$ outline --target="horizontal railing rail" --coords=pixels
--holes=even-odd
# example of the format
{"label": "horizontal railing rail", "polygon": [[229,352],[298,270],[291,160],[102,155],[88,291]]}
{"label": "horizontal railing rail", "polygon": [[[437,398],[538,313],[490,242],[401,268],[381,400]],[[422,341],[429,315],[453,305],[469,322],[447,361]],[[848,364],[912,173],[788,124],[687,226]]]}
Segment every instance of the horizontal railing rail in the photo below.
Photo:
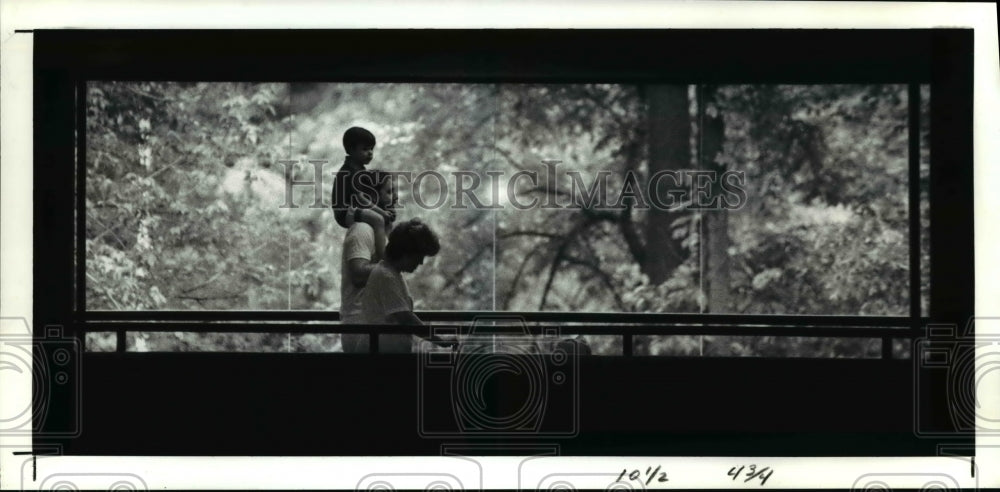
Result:
{"label": "horizontal railing rail", "polygon": [[[533,335],[552,334],[554,329],[560,335],[609,335],[622,337],[622,356],[632,356],[635,336],[751,336],[861,338],[880,338],[882,343],[882,358],[892,358],[892,339],[913,339],[921,335],[927,320],[892,317],[826,316],[697,315],[654,314],[656,322],[629,322],[621,319],[634,319],[626,316],[614,318],[614,322],[592,321],[606,318],[603,313],[569,313],[553,322],[549,313],[511,313],[482,315],[468,312],[420,312],[421,318],[432,322],[436,333],[446,330],[456,334],[465,335],[482,322],[508,322],[497,327],[491,325],[486,328],[500,334],[523,330]],[[379,334],[410,334],[425,337],[431,335],[431,327],[420,326],[343,324],[315,319],[308,322],[285,322],[230,319],[225,321],[161,320],[155,322],[127,320],[88,321],[77,325],[79,332],[113,332],[117,334],[117,352],[126,352],[127,332],[264,333],[304,334],[341,333],[368,334],[370,352],[377,353]]]}
{"label": "horizontal railing rail", "polygon": [[[558,329],[560,334],[603,335],[683,335],[778,336],[849,337],[909,337],[912,331],[906,327],[852,326],[812,326],[804,325],[790,326],[722,325],[704,323],[700,324],[600,325],[585,324],[581,325],[529,324],[525,328],[531,335],[545,335],[547,330]],[[337,324],[309,324],[303,325],[256,323],[238,324],[234,323],[218,324],[200,329],[192,329],[191,323],[168,323],[146,324],[130,322],[126,323],[89,323],[83,329],[87,332],[179,332],[228,333],[279,333],[302,334],[311,333],[398,334],[428,335],[428,326]],[[455,328],[462,334],[468,334],[471,328],[470,324],[435,323],[433,328]],[[495,334],[509,334],[511,331],[497,330]]]}
{"label": "horizontal railing rail", "polygon": [[[477,319],[505,319],[514,318],[529,322],[586,323],[678,323],[760,325],[863,326],[912,326],[913,318],[906,316],[811,315],[787,314],[715,314],[693,313],[547,312],[481,311],[418,311],[417,315],[424,321],[435,322],[471,322]],[[324,322],[339,321],[339,313],[334,311],[87,311],[77,315],[77,320],[85,322],[116,322],[139,321],[146,323],[175,322],[187,321],[200,323],[217,322],[261,322],[265,321],[286,322]]]}

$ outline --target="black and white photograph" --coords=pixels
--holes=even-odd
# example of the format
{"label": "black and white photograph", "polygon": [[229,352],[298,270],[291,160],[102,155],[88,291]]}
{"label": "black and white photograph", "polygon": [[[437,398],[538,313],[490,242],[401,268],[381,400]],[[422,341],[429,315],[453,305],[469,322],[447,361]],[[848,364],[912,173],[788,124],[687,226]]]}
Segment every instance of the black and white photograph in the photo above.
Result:
{"label": "black and white photograph", "polygon": [[[473,84],[199,83],[98,81],[87,83],[86,298],[87,311],[262,311],[346,312],[345,301],[372,295],[354,275],[354,259],[365,276],[379,263],[373,230],[420,219],[438,236],[439,250],[405,280],[417,311],[516,313],[700,313],[774,315],[907,316],[913,302],[926,314],[930,280],[928,268],[929,86],[896,84],[844,85]],[[879,358],[880,338],[712,336],[640,337],[632,341],[634,355]],[[345,348],[336,335],[139,333],[128,336],[126,351],[339,352]],[[333,204],[347,161],[375,177],[355,183],[376,192],[392,187],[386,204],[373,192],[371,226],[361,214],[340,225]],[[919,298],[910,300],[909,138],[917,139],[921,205]],[[622,355],[621,337],[583,337],[595,355]],[[114,350],[115,334],[90,333],[90,350]],[[909,358],[909,344],[893,340],[896,357]],[[363,229],[367,250],[348,251]],[[911,135],[911,111],[919,123]]]}
{"label": "black and white photograph", "polygon": [[[916,486],[975,490],[997,478],[983,470],[1000,449],[994,400],[997,325],[983,285],[981,156],[979,46],[975,28],[891,29],[469,29],[131,30],[35,29],[30,70],[26,199],[4,189],[5,222],[14,203],[31,211],[24,240],[31,279],[27,310],[4,309],[1,357],[26,378],[24,406],[4,401],[0,432],[11,488],[30,489],[225,487],[238,483],[363,490],[512,488],[545,490],[741,487],[889,489]],[[17,156],[7,127],[4,180]],[[4,265],[20,272],[6,243]]]}

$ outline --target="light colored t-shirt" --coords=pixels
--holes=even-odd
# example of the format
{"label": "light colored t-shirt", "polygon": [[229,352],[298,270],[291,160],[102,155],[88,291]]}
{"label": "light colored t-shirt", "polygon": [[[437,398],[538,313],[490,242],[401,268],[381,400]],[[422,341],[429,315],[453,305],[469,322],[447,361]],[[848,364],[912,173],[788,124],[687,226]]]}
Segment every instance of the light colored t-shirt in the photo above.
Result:
{"label": "light colored t-shirt", "polygon": [[362,292],[360,302],[362,323],[369,324],[385,324],[392,323],[388,316],[394,313],[413,310],[413,301],[405,281],[399,272],[387,265],[384,260],[374,267]]}
{"label": "light colored t-shirt", "polygon": [[362,289],[355,287],[350,278],[349,263],[351,259],[363,259],[370,262],[374,254],[375,247],[374,229],[366,223],[360,222],[351,225],[346,234],[343,246],[341,265],[341,303],[340,314],[342,323],[362,324],[360,297]]}
{"label": "light colored t-shirt", "polygon": [[[374,267],[361,294],[361,323],[368,324],[392,324],[389,315],[399,312],[413,311],[413,300],[409,293],[407,285],[400,273],[382,261]],[[413,337],[409,335],[382,335],[379,340],[380,352],[411,352]]]}

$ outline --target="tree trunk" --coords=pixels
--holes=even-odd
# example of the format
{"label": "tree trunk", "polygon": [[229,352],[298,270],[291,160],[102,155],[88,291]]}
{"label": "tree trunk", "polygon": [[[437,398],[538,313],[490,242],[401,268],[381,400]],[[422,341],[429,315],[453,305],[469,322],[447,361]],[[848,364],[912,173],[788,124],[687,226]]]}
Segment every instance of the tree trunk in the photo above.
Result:
{"label": "tree trunk", "polygon": [[[688,89],[686,85],[649,85],[644,88],[648,111],[648,177],[662,170],[680,170],[688,167],[691,159],[690,140],[690,123]],[[664,282],[684,260],[685,254],[679,240],[672,238],[671,222],[682,216],[681,212],[661,210],[654,206],[649,209],[645,224],[645,242],[644,255],[640,262],[641,269],[649,277],[652,284],[656,285]],[[668,179],[659,181],[659,196],[666,200],[668,188],[672,185]]]}
{"label": "tree trunk", "polygon": [[[728,251],[730,244],[728,229],[728,210],[720,205],[719,207],[703,211],[702,219],[703,261],[703,287],[707,301],[707,312],[720,313],[731,312],[733,308],[733,299],[730,287],[730,263]],[[720,176],[726,170],[716,160],[722,150],[724,139],[724,125],[722,116],[716,105],[716,86],[702,86],[702,96],[699,101],[699,114],[701,138],[699,157],[702,169],[714,171]],[[712,197],[721,197],[722,191],[719,185],[722,179],[715,179],[712,186]],[[710,106],[714,106],[716,111],[705,111]]]}

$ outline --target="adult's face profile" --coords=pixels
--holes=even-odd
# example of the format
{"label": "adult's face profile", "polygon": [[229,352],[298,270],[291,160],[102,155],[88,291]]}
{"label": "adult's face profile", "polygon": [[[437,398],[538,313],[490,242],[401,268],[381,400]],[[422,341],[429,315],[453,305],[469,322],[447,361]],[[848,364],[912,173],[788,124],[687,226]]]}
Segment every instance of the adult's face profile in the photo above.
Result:
{"label": "adult's face profile", "polygon": [[403,259],[401,271],[409,273],[415,272],[416,268],[423,264],[426,257],[425,255],[417,253],[413,253],[411,254],[407,254],[403,256]]}

